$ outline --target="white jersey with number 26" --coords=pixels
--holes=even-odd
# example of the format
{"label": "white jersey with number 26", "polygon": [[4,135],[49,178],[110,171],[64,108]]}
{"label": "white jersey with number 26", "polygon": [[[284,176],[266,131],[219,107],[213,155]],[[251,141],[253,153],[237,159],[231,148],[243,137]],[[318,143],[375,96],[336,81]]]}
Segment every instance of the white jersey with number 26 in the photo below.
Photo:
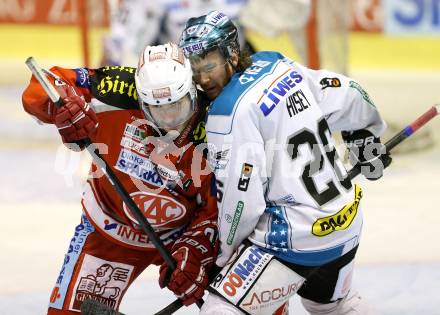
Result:
{"label": "white jersey with number 26", "polygon": [[221,249],[217,264],[223,267],[241,242],[248,237],[252,242],[280,258],[293,263],[309,266],[317,266],[333,260],[347,252],[358,244],[362,225],[361,199],[363,191],[356,185],[352,184],[336,151],[334,142],[331,137],[331,132],[367,129],[379,137],[386,126],[368,95],[357,82],[345,76],[324,70],[311,70],[275,52],[259,52],[252,56],[253,63],[246,71],[235,74],[211,106],[206,127],[208,139],[210,165],[215,171],[218,191]]}

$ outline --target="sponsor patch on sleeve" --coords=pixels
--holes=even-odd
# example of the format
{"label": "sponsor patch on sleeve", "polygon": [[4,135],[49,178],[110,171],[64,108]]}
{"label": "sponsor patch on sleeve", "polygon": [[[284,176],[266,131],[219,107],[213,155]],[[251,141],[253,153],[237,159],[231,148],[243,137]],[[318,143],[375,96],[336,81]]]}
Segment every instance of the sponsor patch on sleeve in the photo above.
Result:
{"label": "sponsor patch on sleeve", "polygon": [[332,78],[326,77],[322,79],[321,78],[320,84],[322,87],[322,89],[325,89],[330,87],[333,88],[341,87],[341,82],[339,79],[339,78],[334,77]]}
{"label": "sponsor patch on sleeve", "polygon": [[84,68],[76,68],[74,70],[76,74],[76,86],[84,88],[90,88],[90,83],[88,69]]}
{"label": "sponsor patch on sleeve", "polygon": [[368,94],[358,83],[354,81],[350,81],[349,83],[351,88],[353,88],[357,90],[362,95],[363,99],[371,105],[371,106],[376,107],[375,105]]}
{"label": "sponsor patch on sleeve", "polygon": [[251,176],[253,169],[253,165],[246,163],[244,163],[242,167],[241,175],[239,179],[238,186],[237,188],[242,191],[247,191],[251,177]]}
{"label": "sponsor patch on sleeve", "polygon": [[212,170],[217,171],[215,170],[221,169],[225,169],[229,161],[230,157],[230,149],[226,149],[222,151],[217,151],[209,150],[208,158],[208,162]]}

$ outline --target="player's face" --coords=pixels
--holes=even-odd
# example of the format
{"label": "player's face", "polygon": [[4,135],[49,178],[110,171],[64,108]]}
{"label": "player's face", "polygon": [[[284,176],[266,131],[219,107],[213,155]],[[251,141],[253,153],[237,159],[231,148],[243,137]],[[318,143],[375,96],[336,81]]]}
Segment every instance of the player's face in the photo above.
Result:
{"label": "player's face", "polygon": [[159,106],[149,105],[149,110],[153,118],[157,123],[159,127],[167,131],[173,130],[177,130],[180,132],[185,127],[185,123],[193,113],[190,96],[186,94],[186,96],[177,101],[173,103]]}
{"label": "player's face", "polygon": [[191,63],[194,81],[200,86],[211,100],[215,99],[221,92],[223,88],[229,81],[234,72],[234,70],[230,62],[226,61],[220,51],[216,50],[211,52],[210,52],[203,58],[191,58]]}

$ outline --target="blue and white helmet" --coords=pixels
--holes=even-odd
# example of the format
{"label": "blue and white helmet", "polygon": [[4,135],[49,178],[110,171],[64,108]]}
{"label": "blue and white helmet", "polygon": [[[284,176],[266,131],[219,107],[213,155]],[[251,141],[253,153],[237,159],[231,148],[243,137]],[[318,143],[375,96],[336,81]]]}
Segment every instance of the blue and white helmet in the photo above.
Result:
{"label": "blue and white helmet", "polygon": [[225,59],[229,59],[233,53],[239,53],[240,48],[238,40],[238,33],[237,28],[231,20],[224,14],[218,11],[212,11],[206,15],[192,18],[187,21],[186,25],[181,37],[179,45],[183,50],[186,56],[201,55],[218,48],[221,52]]}

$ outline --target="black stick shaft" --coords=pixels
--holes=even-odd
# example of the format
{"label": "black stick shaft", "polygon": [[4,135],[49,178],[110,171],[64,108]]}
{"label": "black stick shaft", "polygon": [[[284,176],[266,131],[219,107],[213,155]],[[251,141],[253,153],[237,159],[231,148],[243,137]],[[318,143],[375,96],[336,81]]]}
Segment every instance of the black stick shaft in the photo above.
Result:
{"label": "black stick shaft", "polygon": [[158,312],[153,315],[169,315],[174,313],[184,305],[180,299],[176,299],[176,300]]}

